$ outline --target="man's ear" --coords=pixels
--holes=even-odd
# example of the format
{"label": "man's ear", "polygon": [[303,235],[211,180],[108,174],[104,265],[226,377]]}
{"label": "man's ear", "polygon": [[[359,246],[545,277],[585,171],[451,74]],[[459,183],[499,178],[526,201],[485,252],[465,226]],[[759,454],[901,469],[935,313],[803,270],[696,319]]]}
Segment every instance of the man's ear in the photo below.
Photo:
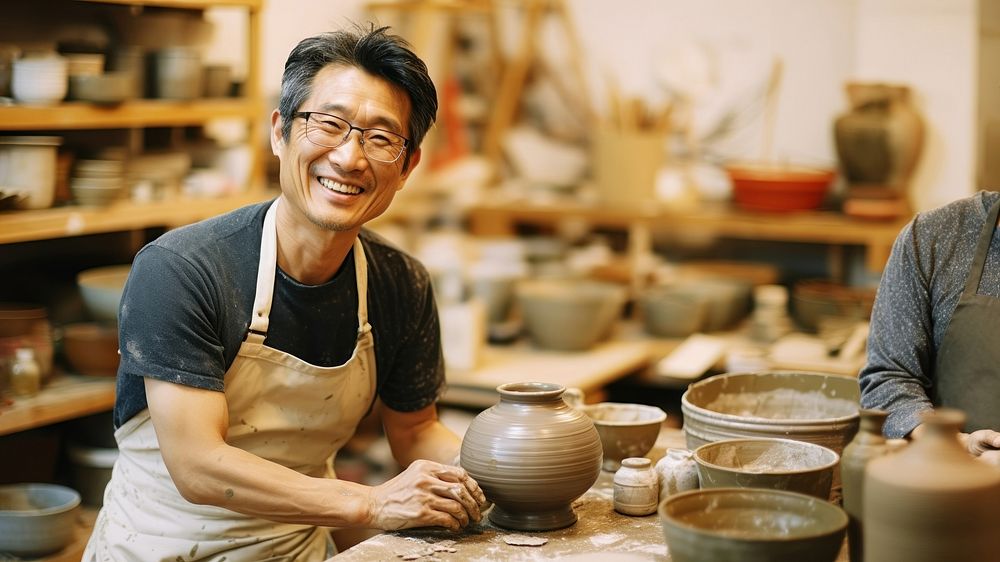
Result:
{"label": "man's ear", "polygon": [[402,172],[399,184],[397,188],[397,191],[401,190],[404,186],[407,179],[412,172],[420,162],[422,152],[420,148],[417,148],[410,156],[407,169]]}
{"label": "man's ear", "polygon": [[284,144],[284,139],[282,133],[282,120],[278,109],[273,109],[271,116],[271,121],[270,142],[273,155],[278,156]]}

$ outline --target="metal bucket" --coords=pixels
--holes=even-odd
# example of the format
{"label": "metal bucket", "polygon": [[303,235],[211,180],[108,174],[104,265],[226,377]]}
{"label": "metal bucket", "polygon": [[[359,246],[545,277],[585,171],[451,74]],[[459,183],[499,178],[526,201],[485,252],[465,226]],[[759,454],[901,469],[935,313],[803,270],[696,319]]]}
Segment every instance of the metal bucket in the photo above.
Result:
{"label": "metal bucket", "polygon": [[[776,371],[751,373],[727,373],[711,377],[690,385],[681,400],[687,448],[693,450],[704,444],[725,439],[762,437],[792,439],[822,445],[840,454],[858,430],[860,390],[856,379],[832,374]],[[834,496],[839,495],[839,466],[834,475]]]}

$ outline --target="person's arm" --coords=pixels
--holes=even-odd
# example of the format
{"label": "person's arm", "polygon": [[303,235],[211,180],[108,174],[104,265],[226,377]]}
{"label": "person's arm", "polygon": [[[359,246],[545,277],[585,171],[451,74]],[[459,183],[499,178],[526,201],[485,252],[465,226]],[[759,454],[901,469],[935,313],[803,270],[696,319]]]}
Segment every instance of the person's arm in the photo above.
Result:
{"label": "person's arm", "polygon": [[457,457],[461,447],[461,438],[442,424],[438,418],[436,403],[413,412],[399,412],[383,405],[380,411],[383,426],[394,457],[401,466],[406,466],[418,459],[431,460],[448,465]]}
{"label": "person's arm", "polygon": [[916,233],[917,225],[916,220],[905,227],[895,241],[890,258],[883,272],[872,314],[866,364],[859,374],[862,407],[882,409],[889,413],[883,432],[889,438],[901,438],[907,436],[920,422],[920,413],[933,407],[927,394],[932,384],[933,333],[932,310],[927,279],[916,254]]}
{"label": "person's arm", "polygon": [[461,439],[439,421],[435,403],[414,412],[402,412],[383,406],[380,411],[384,430],[394,457],[401,466],[412,467],[416,464],[429,462],[441,465],[441,472],[447,475],[447,479],[461,485],[455,488],[447,494],[457,494],[465,511],[460,517],[470,519],[477,522],[481,519],[481,509],[484,509],[486,498],[479,486],[464,469],[453,465],[461,449]]}
{"label": "person's arm", "polygon": [[[398,476],[380,486],[370,487],[342,480],[309,477],[230,445],[225,440],[229,420],[227,404],[223,393],[146,378],[145,383],[150,412],[166,467],[182,496],[193,503],[215,505],[241,513],[274,521],[337,527],[355,527],[393,529],[423,526],[439,526],[457,530],[470,521],[470,505],[478,505],[463,482],[464,470],[426,461],[414,463]],[[473,519],[479,521],[477,509]]]}

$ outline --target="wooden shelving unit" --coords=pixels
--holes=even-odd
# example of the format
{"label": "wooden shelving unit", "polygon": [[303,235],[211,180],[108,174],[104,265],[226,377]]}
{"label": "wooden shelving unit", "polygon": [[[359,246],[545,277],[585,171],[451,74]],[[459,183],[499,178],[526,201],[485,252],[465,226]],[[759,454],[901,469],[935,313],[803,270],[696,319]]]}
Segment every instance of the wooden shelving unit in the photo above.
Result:
{"label": "wooden shelving unit", "polygon": [[[101,131],[125,130],[132,144],[140,144],[144,128],[200,127],[214,119],[237,119],[247,123],[247,141],[254,144],[262,138],[266,117],[259,82],[261,12],[264,0],[47,0],[44,9],[51,11],[51,24],[60,23],[61,7],[73,12],[121,11],[126,5],[131,13],[138,14],[146,8],[173,8],[195,12],[218,7],[245,9],[247,31],[246,72],[240,97],[183,101],[151,99],[136,99],[112,107],[70,101],[50,106],[13,105],[0,107],[0,135],[57,134],[64,131],[78,138]],[[7,244],[26,252],[26,248],[62,249],[60,240],[93,234],[116,233],[141,239],[144,229],[177,227],[275,196],[265,189],[263,158],[255,146],[251,146],[252,156],[247,184],[238,193],[215,198],[176,197],[150,202],[119,201],[105,207],[68,206],[35,210],[16,210],[0,212],[0,253]],[[90,377],[57,372],[36,397],[0,400],[0,437],[110,410],[115,404],[115,377]],[[92,529],[95,512],[82,509],[74,542],[61,551],[41,560],[48,562],[79,561]],[[13,266],[9,272],[0,268],[0,273],[17,277]],[[42,245],[24,244],[42,240],[56,241]],[[181,138],[183,131],[171,131],[171,135]],[[16,24],[20,21],[15,17],[7,22]],[[65,240],[67,247],[76,240]]]}
{"label": "wooden shelving unit", "polygon": [[37,131],[48,130],[128,128],[199,125],[210,119],[227,118],[262,119],[262,106],[258,101],[234,98],[230,99],[208,99],[192,101],[149,100],[135,100],[115,106],[104,106],[81,102],[66,102],[54,107],[36,106],[14,106],[0,107],[0,123],[5,130],[23,129]]}
{"label": "wooden shelving unit", "polygon": [[115,377],[94,377],[75,375],[56,375],[43,389],[38,395],[30,398],[14,398],[10,406],[0,406],[0,436],[6,435],[108,410],[113,407],[115,395]]}
{"label": "wooden shelving unit", "polygon": [[774,214],[747,212],[727,206],[708,206],[692,209],[672,209],[664,207],[631,208],[563,201],[549,205],[524,201],[502,201],[498,202],[481,202],[467,209],[471,232],[484,236],[508,236],[515,233],[518,224],[554,225],[567,220],[580,220],[595,226],[625,228],[631,230],[689,232],[737,239],[861,246],[865,248],[866,266],[872,271],[882,271],[895,238],[906,221],[879,222],[859,220],[835,212],[809,212]]}
{"label": "wooden shelving unit", "polygon": [[71,206],[31,211],[17,211],[0,213],[0,244],[59,238],[63,237],[161,227],[172,228],[214,216],[232,209],[277,195],[260,190],[218,198],[177,198],[151,203],[118,202],[106,207],[87,207]]}

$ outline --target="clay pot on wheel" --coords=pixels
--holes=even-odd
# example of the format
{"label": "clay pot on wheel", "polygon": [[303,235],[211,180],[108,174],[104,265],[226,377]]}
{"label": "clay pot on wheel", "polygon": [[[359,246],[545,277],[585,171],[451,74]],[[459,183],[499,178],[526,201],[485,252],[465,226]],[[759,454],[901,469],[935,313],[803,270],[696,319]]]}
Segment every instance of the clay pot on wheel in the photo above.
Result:
{"label": "clay pot on wheel", "polygon": [[549,383],[523,382],[505,384],[497,387],[501,401],[477,416],[467,430],[461,447],[461,465],[480,485],[494,507],[489,513],[489,520],[498,526],[516,530],[539,531],[563,528],[575,524],[577,517],[570,504],[594,484],[601,472],[602,448],[600,437],[590,417],[566,404],[562,398],[565,387]]}

